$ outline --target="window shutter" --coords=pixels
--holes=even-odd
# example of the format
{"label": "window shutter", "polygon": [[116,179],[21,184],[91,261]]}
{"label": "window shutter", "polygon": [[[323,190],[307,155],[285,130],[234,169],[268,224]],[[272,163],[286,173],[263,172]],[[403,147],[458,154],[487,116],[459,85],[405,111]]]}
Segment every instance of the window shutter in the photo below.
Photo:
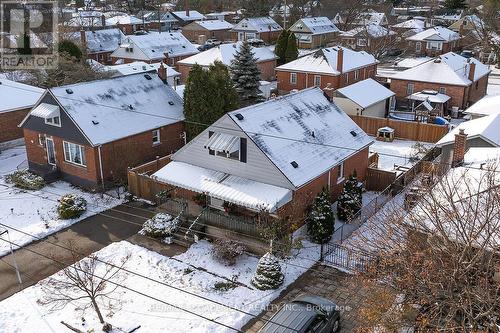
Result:
{"label": "window shutter", "polygon": [[[215,151],[210,149],[209,150],[209,154],[211,155],[215,155]],[[209,139],[214,133],[213,131],[209,131]]]}
{"label": "window shutter", "polygon": [[242,162],[246,163],[247,161],[247,139],[245,138],[240,138],[240,162]]}

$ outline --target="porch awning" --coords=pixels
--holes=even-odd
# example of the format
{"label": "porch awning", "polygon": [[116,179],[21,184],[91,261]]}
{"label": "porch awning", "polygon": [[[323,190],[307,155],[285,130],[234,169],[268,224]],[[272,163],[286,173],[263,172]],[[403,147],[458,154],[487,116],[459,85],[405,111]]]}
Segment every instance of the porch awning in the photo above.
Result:
{"label": "porch awning", "polygon": [[288,189],[275,186],[232,175],[231,175],[181,162],[173,161],[152,175],[158,181],[200,193],[242,206],[257,211],[264,209],[270,212],[275,212],[280,207],[292,200],[292,191]]}
{"label": "porch awning", "polygon": [[52,118],[60,115],[59,108],[57,105],[54,105],[46,103],[41,103],[31,111],[30,115],[31,115],[42,118]]}
{"label": "porch awning", "polygon": [[214,133],[209,139],[204,146],[205,148],[210,149],[215,151],[219,151],[227,153],[232,153],[239,150],[239,146],[240,138],[229,134],[221,133]]}
{"label": "porch awning", "polygon": [[439,93],[435,93],[431,94],[423,92],[418,92],[408,96],[407,99],[411,100],[422,101],[427,101],[431,103],[443,104],[449,100],[450,96],[443,94]]}

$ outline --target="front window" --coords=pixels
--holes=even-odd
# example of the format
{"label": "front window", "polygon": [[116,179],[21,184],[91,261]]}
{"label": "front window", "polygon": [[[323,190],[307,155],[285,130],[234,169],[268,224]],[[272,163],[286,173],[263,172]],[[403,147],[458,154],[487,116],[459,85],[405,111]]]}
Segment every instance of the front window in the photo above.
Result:
{"label": "front window", "polygon": [[434,50],[442,50],[442,46],[444,44],[441,42],[427,42],[427,49]]}
{"label": "front window", "polygon": [[415,47],[416,52],[420,52],[421,50],[421,42],[416,42]]}
{"label": "front window", "polygon": [[85,150],[84,146],[64,141],[63,140],[64,152],[64,157],[65,161],[75,164],[83,166],[86,166]]}
{"label": "front window", "polygon": [[344,180],[344,163],[341,163],[338,168],[337,182],[340,182]]}
{"label": "front window", "polygon": [[290,73],[290,83],[292,84],[296,84],[297,82],[297,73]]}
{"label": "front window", "polygon": [[359,76],[359,70],[356,70],[354,73],[354,80],[358,80]]}
{"label": "front window", "polygon": [[314,84],[316,87],[320,87],[321,85],[321,76],[319,75],[315,75],[314,78]]}
{"label": "front window", "polygon": [[153,145],[157,145],[160,144],[161,140],[160,142],[160,130],[158,129],[153,131],[152,132],[152,141]]}
{"label": "front window", "polygon": [[359,38],[357,41],[357,46],[363,47],[367,46],[367,42],[368,43],[366,38]]}
{"label": "front window", "polygon": [[45,123],[51,125],[61,127],[60,116],[54,116],[56,117],[46,118],[45,119]]}
{"label": "front window", "polygon": [[414,84],[412,83],[408,83],[407,88],[407,95],[409,95],[413,94],[414,90]]}

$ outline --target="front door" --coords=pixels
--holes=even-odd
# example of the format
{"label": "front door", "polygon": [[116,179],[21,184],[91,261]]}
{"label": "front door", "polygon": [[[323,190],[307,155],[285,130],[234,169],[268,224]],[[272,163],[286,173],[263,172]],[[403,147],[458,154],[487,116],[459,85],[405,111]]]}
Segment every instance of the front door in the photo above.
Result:
{"label": "front door", "polygon": [[55,165],[56,163],[55,151],[54,142],[52,138],[46,138],[46,142],[47,152],[48,163],[52,165]]}

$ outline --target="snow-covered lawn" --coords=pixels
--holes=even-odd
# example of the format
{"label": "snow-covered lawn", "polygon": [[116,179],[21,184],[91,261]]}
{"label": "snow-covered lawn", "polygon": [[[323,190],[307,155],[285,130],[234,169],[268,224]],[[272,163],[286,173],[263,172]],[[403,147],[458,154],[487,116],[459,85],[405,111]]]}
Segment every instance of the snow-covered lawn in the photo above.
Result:
{"label": "snow-covered lawn", "polygon": [[[410,157],[414,151],[413,147],[416,142],[408,140],[397,140],[397,139],[392,142],[387,142],[375,140],[374,144],[370,146],[370,152],[375,152],[379,153],[379,169],[388,170],[394,170],[394,165],[401,166],[410,167],[414,164],[410,161]],[[426,147],[430,148],[434,145],[430,143],[423,143]]]}
{"label": "snow-covered lawn", "polygon": [[500,69],[492,65],[490,68],[492,71],[489,77],[488,81],[487,94],[490,95],[496,95],[500,94]]}
{"label": "snow-covered lawn", "polygon": [[[68,182],[58,181],[46,186],[38,191],[27,191],[16,188],[5,182],[4,176],[16,170],[17,166],[26,160],[26,152],[24,147],[16,147],[3,151],[0,155],[0,222],[38,237],[44,237],[90,216],[120,204],[121,200],[115,199],[109,196],[102,198],[97,194],[88,193],[73,187]],[[83,215],[76,219],[63,220],[59,219],[56,211],[57,201],[61,196],[68,193],[72,193],[84,197],[88,204],[87,210]],[[22,245],[35,241],[36,239],[28,235],[9,229],[10,240],[14,243]],[[0,257],[10,250],[10,244],[0,241]],[[7,229],[0,225],[0,230]]]}
{"label": "snow-covered lawn", "polygon": [[[129,270],[163,282],[181,289],[180,291],[147,279],[125,272],[121,272],[117,282],[125,286],[233,327],[240,328],[253,317],[186,293],[192,293],[256,315],[269,304],[285,287],[291,283],[318,259],[318,248],[305,241],[304,248],[290,258],[280,263],[285,276],[284,283],[279,289],[270,291],[261,291],[254,288],[250,282],[256,268],[258,258],[246,254],[239,258],[234,266],[226,266],[214,260],[211,254],[212,245],[205,240],[193,245],[186,252],[173,258],[166,257],[125,241],[112,244],[96,253],[100,259],[118,264],[127,254],[131,255],[124,267]],[[163,332],[230,332],[231,330],[169,306],[150,298],[136,294],[132,291],[118,288],[114,297],[122,300],[121,308],[112,314],[106,313],[106,321],[116,327],[113,332],[127,332],[140,325],[136,333]],[[0,331],[13,333],[48,332],[52,330],[57,332],[64,331],[61,320],[86,332],[94,331],[99,333],[101,326],[91,308],[82,316],[76,303],[68,305],[64,309],[50,313],[46,307],[36,304],[36,300],[43,296],[43,289],[37,284],[14,295],[0,303]],[[223,276],[243,284],[226,291],[217,291],[214,286],[218,282],[228,282],[217,276]],[[197,270],[188,264],[208,270]],[[81,317],[86,318],[83,325]]]}

